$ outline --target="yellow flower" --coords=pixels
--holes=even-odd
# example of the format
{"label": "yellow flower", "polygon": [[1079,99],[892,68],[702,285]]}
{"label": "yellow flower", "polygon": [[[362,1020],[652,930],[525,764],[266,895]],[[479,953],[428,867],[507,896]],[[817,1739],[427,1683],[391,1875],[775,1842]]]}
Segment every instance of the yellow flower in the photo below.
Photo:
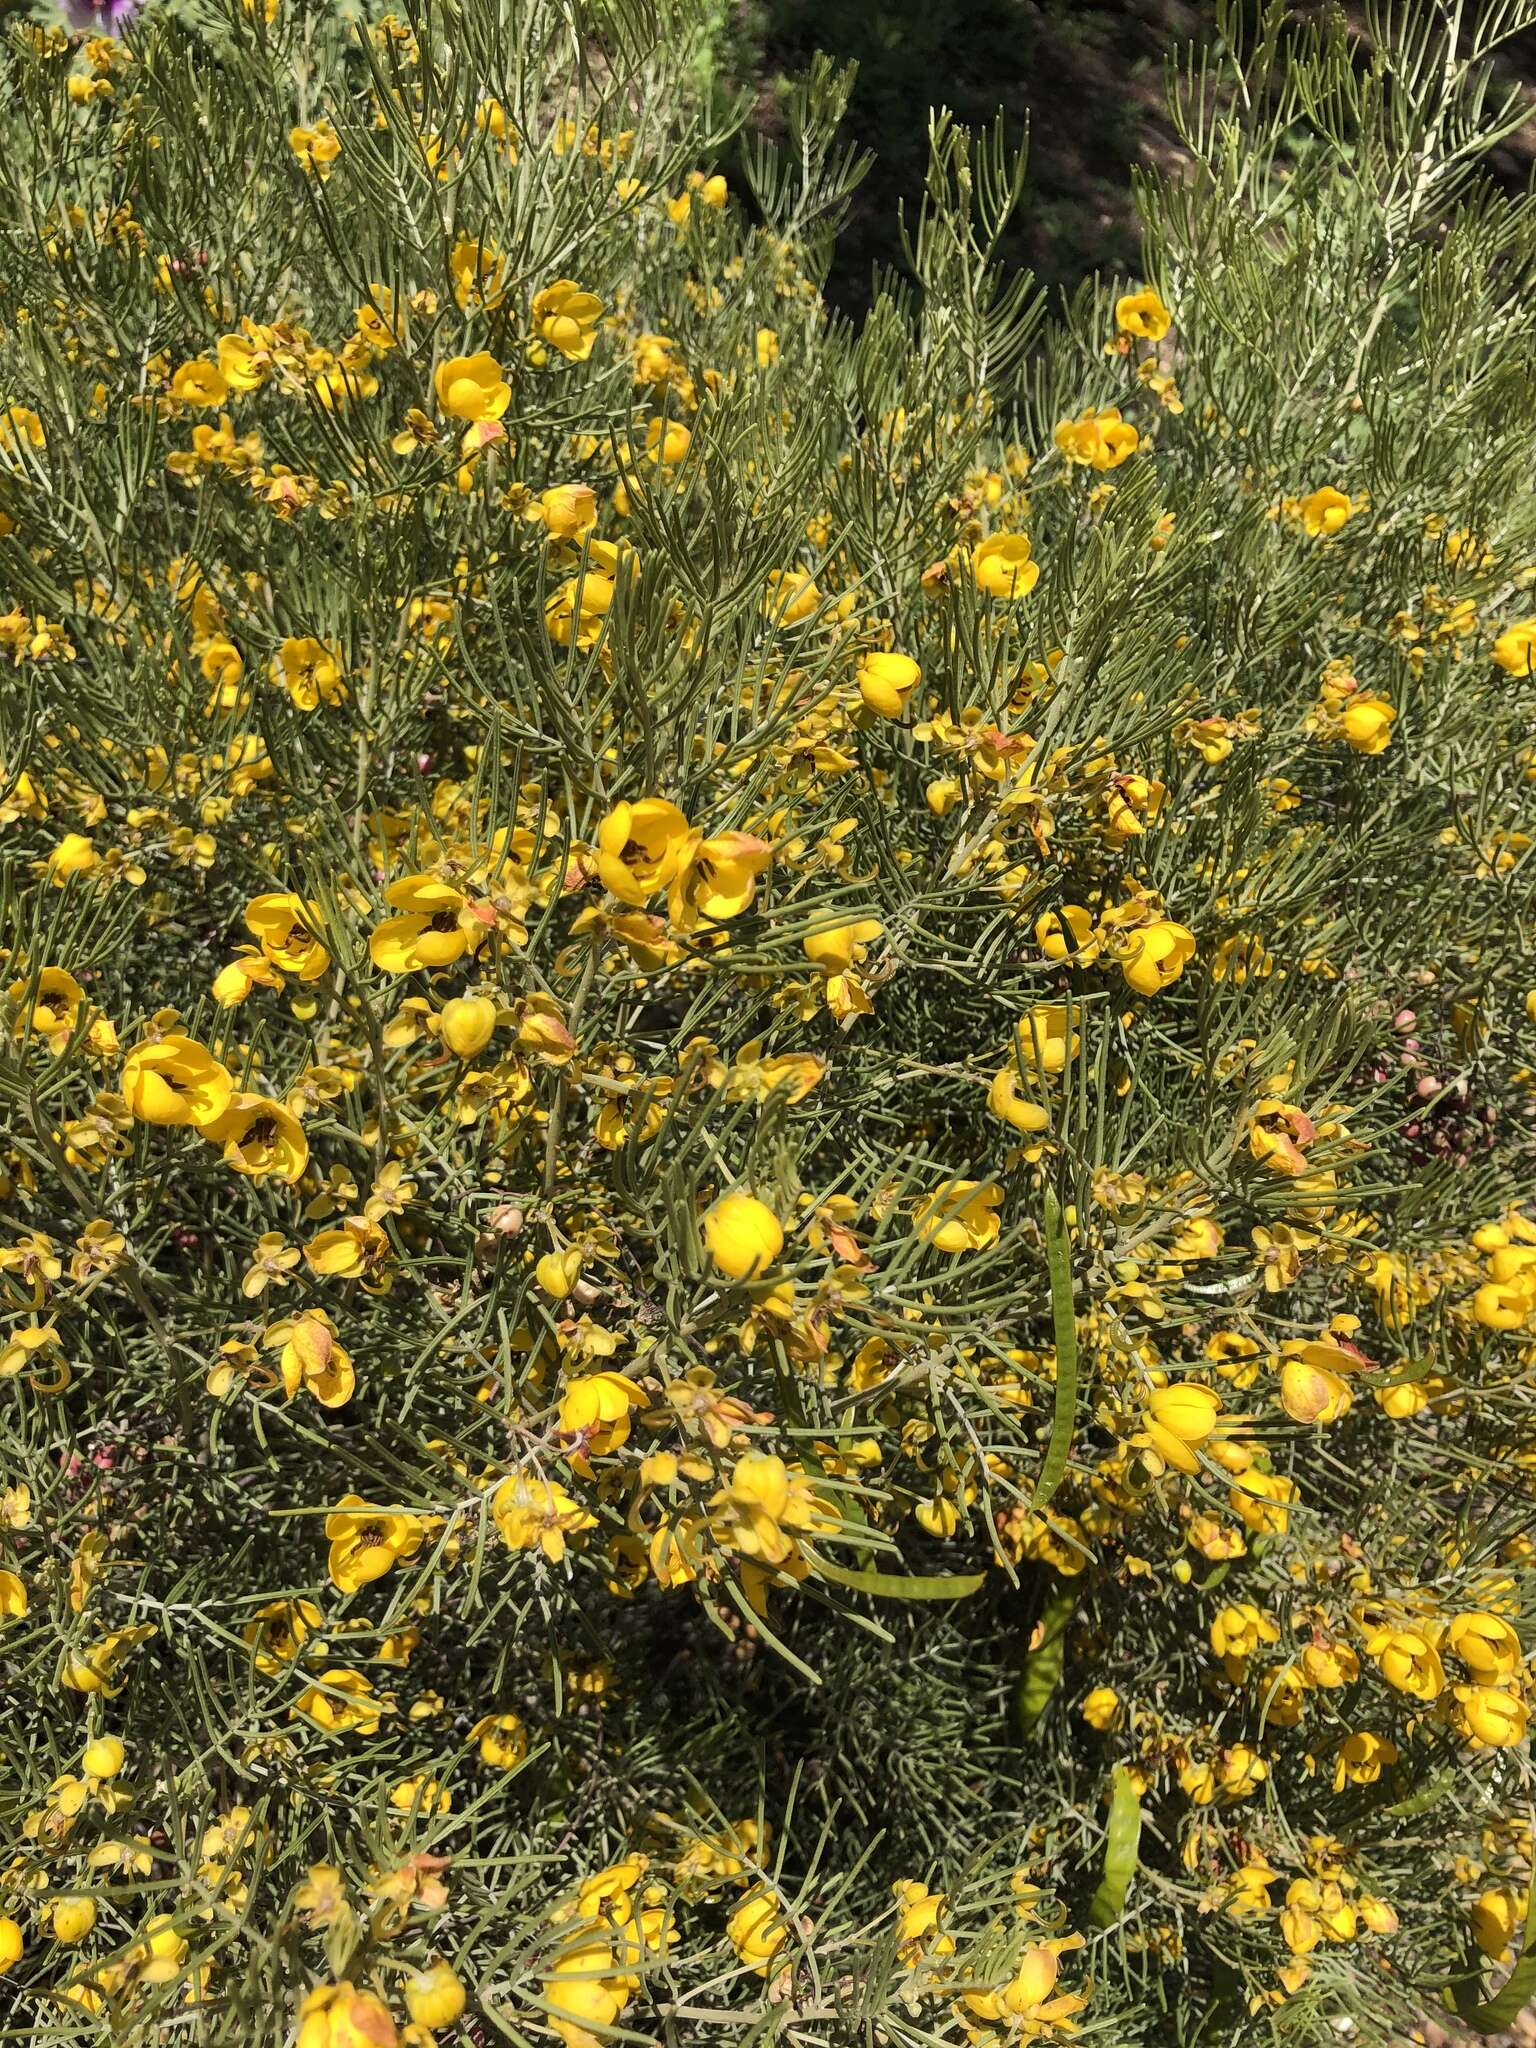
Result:
{"label": "yellow flower", "polygon": [[1354,507],[1350,498],[1334,486],[1322,486],[1299,499],[1297,507],[1305,532],[1312,537],[1330,537],[1338,533],[1353,514]]}
{"label": "yellow flower", "polygon": [[1082,1701],[1080,1710],[1085,1721],[1098,1732],[1108,1732],[1117,1726],[1123,1717],[1123,1702],[1114,1688],[1106,1686],[1092,1688]]}
{"label": "yellow flower", "polygon": [[1087,2005],[1085,1997],[1075,1994],[1055,1995],[1061,1952],[1083,1946],[1084,1936],[1074,1934],[1031,1946],[1024,1951],[1011,1978],[995,1988],[963,1992],[963,2003],[980,2019],[1001,2025],[1005,2037],[1029,2042],[1058,2031],[1070,2032],[1072,2019]]}
{"label": "yellow flower", "polygon": [[879,920],[868,918],[853,921],[809,933],[802,941],[803,950],[812,963],[825,974],[832,977],[845,975],[853,968],[862,965],[869,949],[883,934],[883,927]]}
{"label": "yellow flower", "polygon": [[920,1201],[914,1213],[914,1226],[919,1236],[940,1251],[953,1254],[987,1249],[998,1240],[1001,1226],[998,1212],[1004,1190],[996,1183],[960,1179],[942,1182],[931,1194]]}
{"label": "yellow flower", "polygon": [[370,283],[367,287],[368,298],[354,310],[354,319],[358,334],[377,355],[387,354],[401,342],[402,337],[396,322],[394,295],[388,287],[380,283]]}
{"label": "yellow flower", "polygon": [[1528,1709],[1517,1693],[1497,1687],[1478,1685],[1458,1685],[1452,1689],[1457,1702],[1459,1723],[1468,1741],[1476,1748],[1511,1748],[1524,1740],[1528,1724]]}
{"label": "yellow flower", "polygon": [[648,425],[643,447],[634,450],[634,459],[648,461],[659,466],[670,467],[680,463],[690,447],[692,438],[690,430],[679,422],[663,419],[654,419]]}
{"label": "yellow flower", "polygon": [[116,1736],[104,1735],[96,1738],[87,1744],[82,1754],[81,1767],[92,1778],[108,1780],[118,1775],[124,1767],[126,1756],[124,1744]]}
{"label": "yellow flower", "polygon": [[28,1595],[24,1583],[17,1574],[8,1570],[0,1570],[0,1622],[25,1618],[29,1607]]}
{"label": "yellow flower", "polygon": [[1469,1917],[1473,1936],[1480,1951],[1497,1964],[1509,1960],[1515,1934],[1523,1923],[1526,1913],[1526,1900],[1505,1884],[1483,1891],[1472,1906]]}
{"label": "yellow flower", "polygon": [[583,1931],[561,1952],[541,1987],[551,2026],[566,2048],[606,2048],[610,2030],[622,2015],[630,1995],[629,1982],[621,1973],[608,1940],[599,1931]]}
{"label": "yellow flower", "polygon": [[412,2020],[419,2026],[430,2028],[451,2026],[463,2013],[466,2003],[465,1988],[448,1963],[440,1961],[430,1966],[426,1971],[414,1972],[405,1980],[405,2001]]}
{"label": "yellow flower", "polygon": [[947,1903],[944,1893],[932,1891],[918,1880],[896,1880],[891,1888],[898,1907],[897,1927],[901,1960],[910,1966],[921,1960],[924,1955],[937,1956],[954,1954],[956,1945],[953,1937],[940,1932],[941,1917]]}
{"label": "yellow flower", "polygon": [[70,1368],[62,1361],[56,1327],[51,1322],[41,1325],[34,1323],[13,1329],[0,1345],[0,1378],[14,1378],[33,1364],[29,1382],[39,1391],[61,1392],[71,1381]]}
{"label": "yellow flower", "polygon": [[1374,756],[1384,751],[1391,737],[1391,727],[1397,716],[1396,708],[1380,695],[1358,694],[1351,697],[1343,706],[1339,716],[1339,724],[1347,744],[1357,753]]}
{"label": "yellow flower", "polygon": [[439,1020],[439,1036],[458,1059],[467,1061],[480,1052],[494,1034],[498,1013],[496,1003],[483,995],[452,998],[443,1006]]}
{"label": "yellow flower", "polygon": [[1080,1038],[1075,1026],[1078,1019],[1070,1015],[1066,1004],[1049,1003],[1035,1006],[1016,1026],[1014,1037],[1018,1057],[1026,1073],[1038,1077],[1059,1075],[1080,1050]]}
{"label": "yellow flower", "polygon": [[0,410],[0,448],[13,451],[24,445],[41,450],[46,444],[46,436],[40,416],[30,407],[13,403]]}
{"label": "yellow flower", "polygon": [[279,1368],[286,1397],[291,1400],[303,1387],[324,1407],[341,1407],[351,1398],[355,1388],[355,1373],[351,1356],[338,1342],[334,1323],[323,1310],[313,1309],[275,1323],[263,1334],[263,1346],[280,1349]]}
{"label": "yellow flower", "polygon": [[822,593],[810,575],[800,570],[771,570],[768,574],[763,608],[764,614],[775,626],[796,625],[804,622],[817,612],[823,601]]}
{"label": "yellow flower", "polygon": [[1529,1247],[1511,1247],[1496,1253],[1491,1263],[1492,1278],[1476,1290],[1471,1304],[1477,1321],[1487,1328],[1504,1331],[1521,1329],[1536,1313],[1536,1258]]}
{"label": "yellow flower", "polygon": [[668,913],[675,930],[693,930],[701,918],[720,923],[740,914],[753,900],[758,876],[773,858],[770,842],[743,832],[730,831],[702,839],[690,838],[678,871],[668,887]]}
{"label": "yellow flower", "polygon": [[1261,1858],[1256,1857],[1237,1868],[1227,1880],[1220,1897],[1223,1911],[1238,1919],[1253,1918],[1268,1914],[1273,1907],[1268,1888],[1277,1880],[1278,1874]]}
{"label": "yellow flower", "polygon": [[598,874],[604,886],[623,902],[638,906],[671,883],[696,843],[688,822],[677,806],[662,798],[645,798],[635,802],[621,802],[600,822],[596,844]]}
{"label": "yellow flower", "polygon": [[730,1279],[739,1281],[759,1276],[780,1257],[784,1241],[783,1230],[772,1210],[754,1196],[739,1190],[723,1196],[704,1217],[703,1230],[706,1246],[717,1268]]}
{"label": "yellow flower", "polygon": [[1513,623],[1504,629],[1495,639],[1490,658],[1509,675],[1525,677],[1536,671],[1536,617]]}
{"label": "yellow flower", "polygon": [[274,671],[276,680],[286,689],[294,705],[302,711],[313,711],[322,702],[329,706],[339,705],[346,698],[346,686],[342,678],[340,654],[334,647],[311,636],[285,638],[280,645]]}
{"label": "yellow flower", "polygon": [[1251,1601],[1225,1604],[1211,1621],[1209,1636],[1212,1649],[1228,1665],[1228,1675],[1238,1679],[1242,1673],[1231,1670],[1234,1663],[1240,1666],[1262,1647],[1280,1641],[1279,1624]]}
{"label": "yellow flower", "polygon": [[1187,1757],[1178,1765],[1178,1779],[1180,1788],[1193,1806],[1209,1806],[1216,1797],[1216,1780],[1214,1766],[1208,1761],[1200,1762]]}
{"label": "yellow flower", "polygon": [[120,1691],[123,1682],[118,1675],[132,1651],[156,1634],[155,1626],[148,1624],[135,1624],[129,1627],[114,1630],[82,1651],[68,1653],[59,1680],[68,1689],[85,1693],[100,1693],[110,1698]]}
{"label": "yellow flower", "polygon": [[444,1814],[452,1810],[452,1794],[434,1778],[425,1774],[417,1774],[396,1784],[390,1791],[389,1802],[393,1809],[401,1813]]}
{"label": "yellow flower", "polygon": [[1327,1424],[1342,1418],[1352,1407],[1352,1395],[1346,1382],[1337,1372],[1299,1358],[1285,1360],[1280,1373],[1280,1402],[1287,1415],[1299,1423],[1310,1425]]}
{"label": "yellow flower", "polygon": [[299,2028],[295,2048],[396,2048],[398,2033],[389,2012],[372,1993],[358,1990],[350,1981],[316,1987],[305,1998],[299,2012]]}
{"label": "yellow flower", "polygon": [[743,1963],[765,1977],[773,1960],[789,1937],[782,1901],[770,1888],[759,1886],[748,1892],[731,1914],[727,1923],[727,1936]]}
{"label": "yellow flower", "polygon": [[561,279],[539,291],[532,300],[531,317],[533,331],[539,340],[569,360],[584,361],[590,357],[596,332],[603,310],[601,300],[568,279]]}
{"label": "yellow flower", "polygon": [[793,1532],[813,1532],[837,1527],[803,1473],[791,1470],[776,1454],[750,1451],[739,1458],[728,1481],[711,1499],[712,1527],[719,1541],[745,1556],[773,1569],[791,1563],[797,1555]]}
{"label": "yellow flower", "polygon": [[24,1950],[23,1936],[19,1924],[9,1916],[0,1915],[0,1976],[8,1971],[20,1958]]}
{"label": "yellow flower", "polygon": [[317,1864],[307,1867],[304,1881],[294,1890],[293,1901],[295,1909],[303,1915],[311,1927],[327,1927],[340,1920],[349,1910],[344,1879],[335,1865]]}
{"label": "yellow flower", "polygon": [[1340,1791],[1346,1783],[1371,1784],[1379,1780],[1382,1770],[1398,1762],[1398,1747],[1388,1738],[1379,1736],[1370,1731],[1357,1731],[1346,1738],[1335,1756],[1334,1790]]}
{"label": "yellow flower", "polygon": [[1091,965],[1098,956],[1100,942],[1091,912],[1083,905],[1068,903],[1059,912],[1047,912],[1036,921],[1035,938],[1048,959],[1057,962],[1073,960],[1084,966]]}
{"label": "yellow flower", "polygon": [[347,1494],[325,1520],[325,1534],[329,1540],[328,1571],[335,1586],[349,1593],[384,1576],[399,1561],[413,1557],[420,1548],[426,1533],[420,1518],[406,1511],[368,1507],[358,1495]]}
{"label": "yellow flower", "polygon": [[438,367],[434,382],[439,405],[449,416],[469,422],[501,420],[510,402],[511,390],[495,357],[482,351],[471,356],[449,358]]}
{"label": "yellow flower", "polygon": [[124,1061],[120,1078],[120,1091],[133,1117],[158,1125],[203,1127],[216,1121],[228,1110],[235,1089],[230,1074],[203,1045],[181,1034],[172,1032],[134,1047]]}
{"label": "yellow flower", "polygon": [[1036,1134],[1047,1129],[1050,1123],[1050,1111],[1022,1094],[1017,1067],[1010,1065],[1002,1069],[994,1076],[988,1092],[988,1108],[996,1115],[1022,1133]]}
{"label": "yellow flower", "polygon": [[542,1255],[535,1264],[535,1281],[539,1288],[554,1301],[564,1301],[570,1294],[581,1276],[584,1254],[579,1246],[569,1246],[562,1250],[553,1250]]}
{"label": "yellow flower", "polygon": [[25,978],[13,982],[9,989],[10,999],[21,1007],[12,1028],[13,1035],[19,1038],[30,1032],[43,1039],[53,1054],[62,1054],[77,1026],[81,1007],[85,999],[82,987],[65,969],[45,966],[39,973],[33,986]]}
{"label": "yellow flower", "polygon": [[[308,127],[296,125],[289,131],[289,145],[304,171],[321,179],[326,180],[341,152],[341,143],[328,119],[321,118]],[[306,2042],[303,2048],[311,2048]]]}
{"label": "yellow flower", "polygon": [[877,651],[865,655],[859,663],[857,678],[859,692],[864,704],[879,716],[894,719],[903,716],[909,698],[921,681],[922,671],[917,662],[907,655],[893,652]]}
{"label": "yellow flower", "polygon": [[1306,1150],[1317,1138],[1317,1129],[1311,1119],[1301,1110],[1277,1097],[1265,1097],[1256,1102],[1251,1113],[1248,1140],[1251,1157],[1271,1171],[1289,1177],[1298,1177],[1307,1171]]}
{"label": "yellow flower", "polygon": [[1252,1534],[1283,1534],[1289,1525],[1289,1506],[1297,1497],[1296,1484],[1285,1476],[1251,1467],[1237,1475],[1228,1497],[1230,1506]]}
{"label": "yellow flower", "polygon": [[224,1160],[235,1172],[258,1179],[276,1175],[293,1185],[301,1178],[309,1162],[309,1144],[297,1117],[283,1105],[258,1095],[237,1092],[222,1115],[199,1127],[203,1138],[222,1147]]}
{"label": "yellow flower", "polygon": [[218,364],[230,389],[239,392],[250,392],[260,389],[266,381],[272,366],[272,356],[247,334],[224,334],[218,340]]}
{"label": "yellow flower", "polygon": [[513,1550],[539,1547],[550,1563],[560,1563],[566,1552],[566,1536],[596,1527],[596,1519],[555,1482],[516,1474],[503,1479],[492,1498],[492,1513],[504,1542]]}
{"label": "yellow flower", "polygon": [[1029,595],[1039,580],[1039,565],[1033,560],[1030,542],[1024,534],[996,534],[982,541],[970,558],[971,574],[981,593],[1006,601],[1021,599]]}
{"label": "yellow flower", "polygon": [[528,1754],[529,1740],[526,1727],[516,1714],[504,1713],[499,1715],[482,1717],[471,1729],[469,1739],[478,1744],[481,1760],[492,1767],[508,1770],[516,1768]]}
{"label": "yellow flower", "polygon": [[1058,423],[1054,433],[1055,446],[1070,462],[1102,471],[1118,466],[1139,449],[1141,436],[1135,426],[1123,420],[1118,407],[1097,411],[1090,407],[1075,419]]}
{"label": "yellow flower", "polygon": [[1450,1623],[1447,1633],[1448,1646],[1481,1683],[1502,1682],[1511,1678],[1519,1671],[1522,1661],[1521,1643],[1513,1628],[1498,1616],[1481,1610],[1457,1615]]}
{"label": "yellow flower", "polygon": [[387,903],[402,914],[387,919],[370,934],[369,949],[372,962],[386,972],[398,974],[450,965],[472,949],[489,927],[476,916],[462,890],[430,874],[414,874],[391,884],[385,892]]}
{"label": "yellow flower", "polygon": [[1148,286],[1135,293],[1119,296],[1115,306],[1115,318],[1118,329],[1127,335],[1156,342],[1164,338],[1172,325],[1171,316],[1155,288]]}
{"label": "yellow flower", "polygon": [[55,1939],[67,1945],[72,1945],[86,1938],[95,1926],[97,1915],[96,1900],[88,1894],[64,1895],[51,1901],[47,1909]]}
{"label": "yellow flower", "polygon": [[565,582],[545,603],[545,624],[552,638],[560,645],[588,648],[596,644],[616,592],[616,579],[623,557],[618,544],[589,539],[581,574]]}
{"label": "yellow flower", "polygon": [[339,1226],[317,1233],[305,1248],[305,1258],[312,1271],[321,1277],[352,1279],[375,1275],[390,1252],[389,1239],[377,1221],[365,1215],[349,1217]]}
{"label": "yellow flower", "polygon": [[312,929],[319,920],[318,906],[307,904],[291,891],[265,893],[249,900],[244,913],[244,923],[260,946],[263,959],[278,970],[306,982],[318,979],[328,969],[331,957]]}
{"label": "yellow flower", "polygon": [[48,860],[49,874],[56,880],[61,881],[72,876],[91,873],[101,865],[101,857],[96,851],[90,838],[75,832],[63,834],[50,853]]}
{"label": "yellow flower", "polygon": [[1165,918],[1157,918],[1148,924],[1132,928],[1117,936],[1115,948],[1124,979],[1134,991],[1150,997],[1169,987],[1179,976],[1194,954],[1196,943],[1194,934],[1181,924]]}
{"label": "yellow flower", "polygon": [[356,1732],[368,1735],[376,1733],[388,1703],[376,1697],[371,1683],[364,1673],[341,1667],[326,1669],[302,1692],[292,1711],[328,1732]]}
{"label": "yellow flower", "polygon": [[297,1658],[306,1641],[321,1627],[323,1619],[320,1609],[308,1599],[279,1599],[263,1604],[242,1628],[242,1639],[252,1650],[255,1666],[267,1675],[274,1675],[283,1665]]}
{"label": "yellow flower", "polygon": [[172,394],[181,404],[209,408],[217,407],[227,399],[229,387],[225,377],[216,365],[195,359],[179,367],[172,379]]}
{"label": "yellow flower", "polygon": [[1221,1410],[1220,1398],[1211,1389],[1187,1380],[1153,1390],[1147,1395],[1144,1433],[1130,1441],[1151,1449],[1164,1463],[1190,1475],[1200,1468],[1194,1450],[1214,1433]]}
{"label": "yellow flower", "polygon": [[1445,1678],[1439,1652],[1430,1636],[1420,1628],[1382,1626],[1368,1634],[1365,1646],[1368,1655],[1375,1659],[1383,1677],[1394,1688],[1419,1699],[1433,1700],[1444,1690]]}
{"label": "yellow flower", "polygon": [[241,947],[236,958],[219,970],[210,986],[210,992],[221,1007],[232,1008],[245,1001],[257,986],[280,990],[283,985],[282,974],[253,947]]}
{"label": "yellow flower", "polygon": [[567,1384],[561,1398],[558,1415],[561,1436],[581,1438],[579,1451],[604,1456],[622,1446],[629,1438],[631,1409],[644,1403],[645,1393],[635,1382],[619,1372],[603,1371],[589,1373]]}
{"label": "yellow flower", "polygon": [[536,508],[525,516],[539,519],[553,538],[574,543],[580,541],[595,525],[597,514],[597,498],[590,487],[578,483],[549,487],[539,494]]}
{"label": "yellow flower", "polygon": [[505,294],[506,262],[495,245],[462,236],[456,243],[449,257],[449,269],[454,282],[454,296],[460,308],[477,307],[488,311],[500,304]]}

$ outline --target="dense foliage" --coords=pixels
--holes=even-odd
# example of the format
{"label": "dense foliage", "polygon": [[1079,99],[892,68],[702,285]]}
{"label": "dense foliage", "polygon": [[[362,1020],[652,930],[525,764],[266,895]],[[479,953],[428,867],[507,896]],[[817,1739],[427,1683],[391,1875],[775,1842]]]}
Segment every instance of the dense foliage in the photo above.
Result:
{"label": "dense foliage", "polygon": [[1249,21],[1241,69],[1189,68],[1175,110],[1193,174],[1142,185],[1143,269],[1052,314],[990,261],[1021,178],[1003,141],[937,120],[909,270],[852,326],[820,294],[857,163],[836,139],[847,81],[815,66],[778,152],[701,128],[690,15],[638,0],[421,0],[364,27],[287,0],[215,0],[97,34],[12,24],[0,121],[0,998],[0,1655],[0,2028],[13,2037],[381,2048],[394,2041],[900,2044],[1386,2042],[1448,1999],[1488,2032],[1524,1999],[1533,1830],[1528,1743],[1536,1390],[1536,683],[1536,207],[1488,188],[1478,167],[1523,111],[1488,92],[1485,61],[1536,9],[1516,0],[1280,40],[1278,6]]}

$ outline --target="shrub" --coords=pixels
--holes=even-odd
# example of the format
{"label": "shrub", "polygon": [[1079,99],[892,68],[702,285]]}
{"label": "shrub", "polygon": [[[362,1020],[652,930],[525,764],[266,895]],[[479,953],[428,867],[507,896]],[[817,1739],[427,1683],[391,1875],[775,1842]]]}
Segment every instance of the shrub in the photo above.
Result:
{"label": "shrub", "polygon": [[13,2031],[122,2041],[856,2043],[1383,2041],[1447,1995],[1486,2030],[1521,2003],[1480,1974],[1521,1949],[1531,1866],[1527,1716],[1536,1283],[1532,1171],[1536,212],[1484,185],[1478,164],[1524,109],[1488,100],[1483,59],[1532,9],[1492,7],[1461,37],[1416,8],[1359,53],[1335,25],[1284,45],[1271,7],[1238,66],[1191,65],[1177,91],[1192,177],[1143,183],[1144,280],[1087,290],[1057,316],[990,263],[1021,169],[1002,141],[937,119],[910,269],[854,328],[819,293],[856,163],[835,139],[846,80],[814,67],[782,150],[730,155],[690,114],[690,9],[444,0],[366,25],[270,1],[145,15],[119,39],[8,29],[0,318],[5,1191],[0,1411],[7,1836],[0,1960]]}

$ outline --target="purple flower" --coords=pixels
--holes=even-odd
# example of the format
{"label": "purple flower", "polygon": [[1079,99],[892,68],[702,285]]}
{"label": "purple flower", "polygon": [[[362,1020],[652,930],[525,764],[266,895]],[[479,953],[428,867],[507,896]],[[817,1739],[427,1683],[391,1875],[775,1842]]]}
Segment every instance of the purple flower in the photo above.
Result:
{"label": "purple flower", "polygon": [[76,30],[97,34],[119,34],[138,12],[140,0],[62,0],[63,11],[70,26]]}

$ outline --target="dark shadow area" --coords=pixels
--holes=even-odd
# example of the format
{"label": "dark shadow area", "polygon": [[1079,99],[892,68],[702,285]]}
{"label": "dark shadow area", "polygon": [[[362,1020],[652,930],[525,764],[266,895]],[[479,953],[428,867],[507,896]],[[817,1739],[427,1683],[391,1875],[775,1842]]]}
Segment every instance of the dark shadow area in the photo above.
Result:
{"label": "dark shadow area", "polygon": [[[1029,128],[1030,148],[1026,193],[1000,253],[1006,265],[1027,265],[1046,286],[1071,290],[1092,272],[1134,271],[1139,243],[1129,172],[1139,162],[1176,168],[1182,151],[1166,110],[1165,63],[1183,44],[1215,41],[1215,0],[735,0],[722,45],[720,85],[753,95],[755,124],[770,135],[778,125],[780,81],[803,71],[818,50],[859,66],[846,126],[852,138],[875,153],[875,163],[856,195],[828,285],[829,298],[849,312],[867,307],[873,267],[901,264],[898,207],[913,215],[922,191],[928,107],[945,104],[969,127],[989,122],[1001,106],[1015,135]],[[1531,164],[1530,129],[1499,154],[1495,169],[1510,184],[1524,184]],[[1502,69],[1526,81],[1536,73],[1536,35],[1509,44]],[[1300,0],[1297,18],[1317,12],[1322,0]]]}
{"label": "dark shadow area", "polygon": [[859,65],[847,122],[850,134],[877,157],[857,195],[829,285],[831,299],[851,311],[867,304],[872,267],[900,263],[898,204],[913,212],[922,190],[928,107],[946,104],[965,124],[979,127],[1003,108],[1012,133],[1030,132],[1029,185],[1001,253],[1009,265],[1029,265],[1045,284],[1071,287],[1092,269],[1124,269],[1134,262],[1138,236],[1128,180],[1132,163],[1176,152],[1176,142],[1164,111],[1164,60],[1180,42],[1209,30],[1214,9],[1188,0],[1125,0],[1072,5],[1072,0],[745,0],[735,9],[722,82],[754,92],[756,121],[771,133],[777,121],[776,81],[802,71],[818,50]]}

